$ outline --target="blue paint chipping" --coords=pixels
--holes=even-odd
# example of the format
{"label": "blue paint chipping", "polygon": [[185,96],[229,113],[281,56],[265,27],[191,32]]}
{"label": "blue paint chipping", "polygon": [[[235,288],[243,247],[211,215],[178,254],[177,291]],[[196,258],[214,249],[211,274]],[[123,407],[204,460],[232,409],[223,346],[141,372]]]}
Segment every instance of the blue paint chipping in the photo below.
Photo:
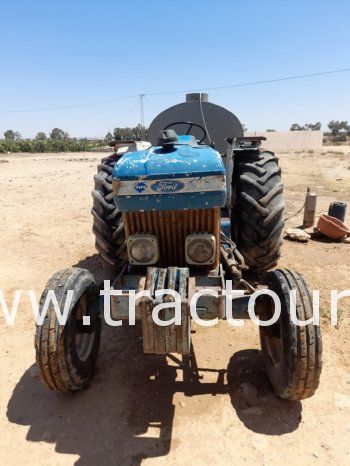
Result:
{"label": "blue paint chipping", "polygon": [[179,142],[170,151],[166,151],[161,147],[151,147],[147,150],[131,152],[124,155],[115,166],[113,172],[113,179],[120,181],[123,186],[129,188],[126,194],[122,189],[114,198],[117,208],[122,211],[178,210],[183,209],[210,208],[224,206],[226,201],[225,170],[220,154],[209,146],[199,146],[192,136],[179,136]]}
{"label": "blue paint chipping", "polygon": [[203,176],[225,174],[225,169],[220,155],[218,152],[207,146],[176,145],[173,152],[162,152],[161,147],[152,147],[147,150],[127,153],[122,157],[114,167],[113,178],[120,180],[154,179],[169,178],[178,178],[186,176]]}

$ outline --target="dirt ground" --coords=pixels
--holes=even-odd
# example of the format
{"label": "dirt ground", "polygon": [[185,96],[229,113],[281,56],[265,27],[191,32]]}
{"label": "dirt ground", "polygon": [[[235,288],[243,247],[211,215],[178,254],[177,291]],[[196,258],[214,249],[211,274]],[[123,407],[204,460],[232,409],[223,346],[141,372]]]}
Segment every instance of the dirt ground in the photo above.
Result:
{"label": "dirt ground", "polygon": [[[196,328],[193,337],[198,362],[203,378],[199,386],[192,387],[182,382],[182,373],[171,361],[141,354],[137,329],[124,327],[117,330],[104,327],[97,372],[89,388],[72,397],[61,396],[42,387],[34,367],[34,320],[28,298],[23,292],[15,326],[9,327],[0,316],[0,437],[1,465],[131,465],[146,464],[195,465],[216,464],[311,465],[318,464],[341,465],[350,464],[350,299],[344,299],[340,306],[341,321],[337,328],[331,328],[327,320],[331,289],[350,289],[350,244],[311,241],[307,245],[285,241],[280,266],[296,269],[304,274],[313,288],[321,290],[321,306],[323,315],[324,365],[320,388],[314,397],[301,403],[282,401],[273,395],[262,365],[257,328],[251,322],[238,329],[222,322],[215,328]],[[0,226],[0,287],[8,304],[12,301],[15,289],[34,289],[38,297],[49,277],[59,269],[74,265],[87,268],[103,277],[102,266],[95,252],[90,215],[92,180],[100,154],[76,154],[54,155],[42,155],[0,156],[1,221]],[[350,203],[350,148],[326,148],[323,153],[280,153],[286,193],[286,217],[302,207],[307,185],[318,193],[318,212],[325,212],[331,200],[342,200]],[[301,225],[302,213],[287,222],[287,226]]]}

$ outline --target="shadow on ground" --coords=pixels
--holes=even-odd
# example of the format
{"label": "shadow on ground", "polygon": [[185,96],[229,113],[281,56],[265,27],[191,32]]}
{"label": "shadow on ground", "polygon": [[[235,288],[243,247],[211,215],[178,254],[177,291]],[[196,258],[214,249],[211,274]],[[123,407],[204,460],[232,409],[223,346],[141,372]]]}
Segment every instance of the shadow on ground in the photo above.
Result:
{"label": "shadow on ground", "polygon": [[[192,371],[185,371],[182,379],[181,369],[168,365],[164,356],[142,354],[141,328],[125,326],[113,328],[104,325],[97,369],[90,388],[72,396],[59,395],[42,386],[32,367],[26,371],[16,386],[8,405],[7,416],[11,423],[28,426],[27,440],[33,442],[43,442],[54,443],[57,453],[77,455],[76,465],[140,465],[144,458],[165,457],[170,451],[175,410],[173,399],[175,392],[181,392],[188,396],[197,396],[207,394],[229,396],[238,417],[249,430],[270,435],[280,435],[295,430],[301,421],[301,404],[297,402],[287,402],[274,397],[264,370],[260,350],[246,350],[236,353],[231,359],[227,369],[198,368],[199,373],[217,372],[217,382],[207,383],[196,380]],[[96,277],[96,271],[101,270],[100,258],[94,255],[75,265],[89,269]],[[197,436],[193,431],[193,439],[189,439],[189,444]]]}
{"label": "shadow on ground", "polygon": [[90,271],[95,278],[97,284],[103,286],[103,280],[109,280],[113,281],[115,277],[115,273],[113,269],[109,267],[107,267],[98,254],[94,254],[81,260],[77,263],[72,266],[75,267],[86,269]]}
{"label": "shadow on ground", "polygon": [[176,367],[165,366],[165,357],[148,357],[140,353],[139,329],[134,327],[125,327],[117,330],[103,327],[103,339],[98,366],[90,388],[71,396],[60,395],[43,387],[37,377],[33,377],[33,368],[28,369],[17,384],[8,405],[7,415],[10,422],[22,425],[29,425],[27,440],[33,442],[43,441],[55,444],[57,453],[79,455],[76,465],[140,465],[143,458],[157,457],[166,455],[170,448],[174,411],[172,386],[176,376]]}
{"label": "shadow on ground", "polygon": [[262,352],[258,350],[243,350],[234,354],[229,363],[227,371],[227,377],[231,402],[238,416],[245,426],[254,432],[269,435],[282,435],[296,430],[300,423],[302,416],[302,404],[298,401],[294,401],[282,400],[274,395],[263,365]]}

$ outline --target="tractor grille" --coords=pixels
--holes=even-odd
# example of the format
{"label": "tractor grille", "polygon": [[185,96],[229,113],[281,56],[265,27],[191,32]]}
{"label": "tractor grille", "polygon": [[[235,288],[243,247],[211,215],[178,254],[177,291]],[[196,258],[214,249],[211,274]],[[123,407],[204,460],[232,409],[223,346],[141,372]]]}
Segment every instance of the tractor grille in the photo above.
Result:
{"label": "tractor grille", "polygon": [[177,210],[170,211],[124,212],[123,214],[126,237],[132,234],[139,233],[146,233],[153,234],[158,238],[160,258],[158,266],[186,266],[185,251],[185,240],[187,235],[195,233],[209,233],[214,235],[216,239],[216,260],[209,268],[214,268],[219,264],[220,228],[220,208],[213,208],[211,209]]}

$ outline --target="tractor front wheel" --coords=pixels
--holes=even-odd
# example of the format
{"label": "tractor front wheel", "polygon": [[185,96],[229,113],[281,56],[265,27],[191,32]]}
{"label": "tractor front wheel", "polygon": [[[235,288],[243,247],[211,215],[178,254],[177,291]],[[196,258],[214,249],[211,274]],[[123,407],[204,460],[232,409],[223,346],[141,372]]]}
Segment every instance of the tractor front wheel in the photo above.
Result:
{"label": "tractor front wheel", "polygon": [[[296,317],[301,321],[306,321],[312,317],[313,311],[311,293],[303,276],[298,273],[287,270],[275,270],[268,273],[266,278],[268,287],[277,294],[281,304],[281,314],[277,322],[270,326],[260,326],[260,336],[265,366],[267,373],[276,395],[282,398],[292,400],[299,400],[310,397],[314,394],[318,386],[322,367],[322,343],[320,331],[320,327],[311,322],[304,326],[300,326],[293,322],[290,307],[291,296],[290,291],[295,292],[296,300]],[[268,298],[264,303],[263,309],[264,321],[272,317],[274,306],[272,299]]]}
{"label": "tractor front wheel", "polygon": [[[41,297],[39,310],[41,315],[46,306],[46,313],[42,324],[37,324],[35,337],[36,363],[39,369],[42,382],[49,388],[62,393],[71,393],[85,388],[93,374],[99,348],[101,329],[101,321],[99,311],[99,292],[92,275],[89,271],[77,268],[69,268],[54,274],[47,284]],[[57,312],[63,313],[67,312],[65,322],[58,319]],[[56,298],[59,309],[55,309],[54,304]]]}

